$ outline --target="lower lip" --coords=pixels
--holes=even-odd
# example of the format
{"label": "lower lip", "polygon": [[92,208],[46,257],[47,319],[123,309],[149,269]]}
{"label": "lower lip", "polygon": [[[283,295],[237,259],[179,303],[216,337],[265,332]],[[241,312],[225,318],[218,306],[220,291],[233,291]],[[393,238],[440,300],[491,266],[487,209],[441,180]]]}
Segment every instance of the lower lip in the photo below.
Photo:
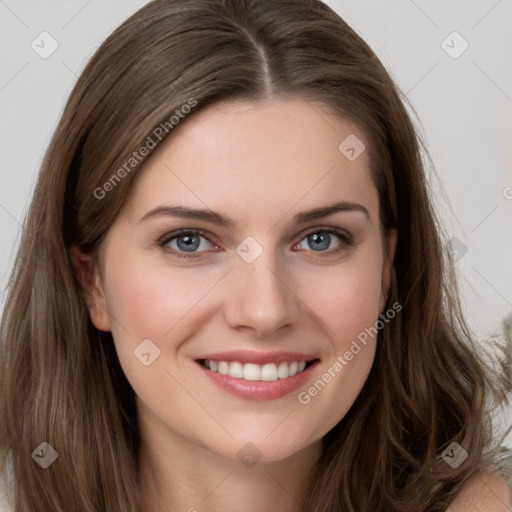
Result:
{"label": "lower lip", "polygon": [[241,398],[255,400],[271,400],[280,398],[287,395],[301,387],[308,379],[319,361],[316,361],[300,373],[294,376],[273,381],[251,381],[239,378],[234,378],[227,375],[223,375],[205,368],[202,364],[195,361],[209,380],[219,387]]}

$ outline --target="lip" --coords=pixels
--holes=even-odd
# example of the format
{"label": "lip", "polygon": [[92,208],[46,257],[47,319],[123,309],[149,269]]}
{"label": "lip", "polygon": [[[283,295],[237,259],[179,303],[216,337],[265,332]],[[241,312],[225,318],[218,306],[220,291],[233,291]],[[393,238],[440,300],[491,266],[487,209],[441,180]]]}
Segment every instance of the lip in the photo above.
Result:
{"label": "lip", "polygon": [[233,362],[236,361],[243,364],[252,363],[261,365],[271,363],[289,362],[312,361],[319,358],[318,356],[295,352],[287,352],[283,351],[269,352],[245,351],[230,351],[206,355],[196,358],[196,360],[206,360]]}
{"label": "lip", "polygon": [[[299,374],[284,379],[280,379],[273,381],[250,381],[219,374],[204,367],[201,363],[201,359],[208,359],[217,360],[211,355],[195,361],[198,367],[209,380],[211,382],[220,388],[238,397],[245,399],[258,401],[273,400],[286,396],[304,385],[310,377],[314,369],[320,361],[318,358],[312,358],[308,355],[306,359],[291,359],[291,361],[299,361],[301,360],[314,361]],[[264,364],[267,362],[279,362],[275,359],[268,361],[265,355],[263,363],[255,363],[258,364]],[[242,362],[238,357],[233,359],[218,359],[222,361],[238,361]],[[252,360],[243,362],[256,362],[253,358]],[[284,359],[284,361],[290,361],[290,359]],[[236,354],[231,351],[230,355]]]}

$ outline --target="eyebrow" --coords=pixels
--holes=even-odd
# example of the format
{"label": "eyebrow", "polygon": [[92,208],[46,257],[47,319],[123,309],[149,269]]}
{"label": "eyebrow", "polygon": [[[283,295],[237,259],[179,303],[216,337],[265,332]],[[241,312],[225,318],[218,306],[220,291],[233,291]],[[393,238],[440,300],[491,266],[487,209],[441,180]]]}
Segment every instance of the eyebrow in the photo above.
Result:
{"label": "eyebrow", "polygon": [[[212,210],[204,209],[197,209],[180,206],[168,205],[161,205],[147,212],[140,220],[140,222],[145,221],[151,218],[162,216],[172,216],[203,221],[227,228],[233,227],[233,221]],[[340,212],[362,212],[370,222],[371,220],[368,210],[362,204],[345,201],[340,201],[330,205],[319,207],[296,214],[293,218],[294,224],[300,224],[315,220]]]}

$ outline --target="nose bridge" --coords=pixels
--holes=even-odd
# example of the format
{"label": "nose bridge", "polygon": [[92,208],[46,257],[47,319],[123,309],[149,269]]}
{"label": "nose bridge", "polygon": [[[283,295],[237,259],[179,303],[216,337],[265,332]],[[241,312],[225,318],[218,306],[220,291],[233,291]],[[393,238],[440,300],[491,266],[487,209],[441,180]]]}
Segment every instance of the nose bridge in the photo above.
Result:
{"label": "nose bridge", "polygon": [[296,297],[292,290],[293,283],[290,283],[290,274],[286,272],[284,264],[278,260],[275,250],[269,247],[264,248],[258,244],[260,248],[251,240],[244,240],[237,249],[240,257],[233,272],[227,319],[232,327],[243,327],[251,328],[261,336],[267,336],[284,326],[293,324],[299,317],[299,309]]}

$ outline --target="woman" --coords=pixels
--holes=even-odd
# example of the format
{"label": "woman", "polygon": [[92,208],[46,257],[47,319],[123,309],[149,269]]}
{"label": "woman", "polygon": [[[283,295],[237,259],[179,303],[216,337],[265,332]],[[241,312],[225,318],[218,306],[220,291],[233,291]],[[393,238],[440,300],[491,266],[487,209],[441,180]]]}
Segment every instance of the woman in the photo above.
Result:
{"label": "woman", "polygon": [[14,476],[11,510],[127,511],[216,510],[362,511],[509,510],[508,486],[498,469],[488,412],[504,395],[502,385],[482,361],[460,313],[450,255],[443,252],[441,237],[427,191],[417,137],[392,80],[371,50],[335,13],[319,1],[157,0],[145,6],[118,28],[93,56],[76,85],[45,157],[21,242],[2,323],[0,408],[3,418],[0,446],[4,470]]}

